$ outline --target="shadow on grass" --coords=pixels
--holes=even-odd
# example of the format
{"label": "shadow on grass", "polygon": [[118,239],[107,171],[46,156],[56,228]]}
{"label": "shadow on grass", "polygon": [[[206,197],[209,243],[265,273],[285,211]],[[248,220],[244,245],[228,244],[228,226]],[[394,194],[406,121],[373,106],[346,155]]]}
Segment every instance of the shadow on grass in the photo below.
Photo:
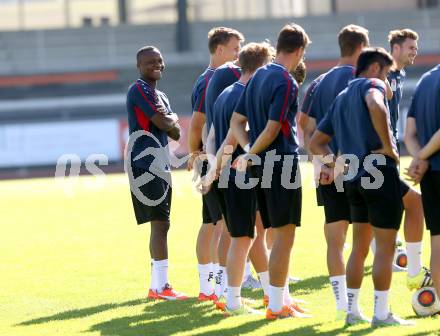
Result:
{"label": "shadow on grass", "polygon": [[128,316],[111,319],[107,321],[93,325],[88,331],[97,331],[103,336],[117,336],[162,335],[172,335],[181,332],[194,332],[190,335],[211,335],[216,336],[237,335],[254,331],[264,325],[270,322],[265,319],[263,315],[256,320],[248,321],[244,320],[232,327],[223,328],[215,330],[203,331],[204,328],[211,328],[225,318],[222,313],[215,309],[213,305],[209,303],[196,303],[192,299],[191,301],[159,302],[151,306],[146,307],[143,313],[135,316]]}
{"label": "shadow on grass", "polygon": [[17,326],[26,326],[46,323],[54,321],[58,321],[74,319],[87,317],[96,314],[113,309],[124,307],[133,306],[143,304],[145,304],[149,301],[146,299],[138,299],[136,300],[131,300],[126,302],[120,303],[114,303],[99,305],[94,307],[90,307],[81,309],[70,310],[59,313],[52,315],[26,321],[17,324]]}
{"label": "shadow on grass", "polygon": [[48,323],[86,318],[96,314],[124,307],[142,305],[146,305],[140,314],[112,318],[91,326],[87,331],[96,331],[104,336],[108,336],[169,335],[179,332],[188,332],[193,331],[199,335],[236,335],[242,333],[252,332],[267,323],[263,315],[256,321],[245,321],[233,327],[205,332],[198,330],[218,323],[225,318],[220,311],[216,310],[213,304],[208,302],[201,303],[195,299],[169,302],[165,301],[158,301],[153,304],[149,301],[145,299],[138,299],[120,303],[111,303],[80,309],[64,311],[50,316],[46,316],[22,322],[15,326],[30,326]]}
{"label": "shadow on grass", "polygon": [[[29,326],[53,322],[86,318],[96,314],[120,308],[141,305],[145,306],[141,313],[137,314],[112,318],[93,325],[87,331],[97,331],[103,336],[171,335],[180,332],[189,332],[194,331],[193,335],[212,335],[217,336],[236,335],[244,333],[251,333],[269,322],[265,320],[264,316],[258,317],[258,320],[245,320],[236,325],[216,330],[202,331],[206,327],[211,327],[217,324],[224,318],[220,312],[215,310],[212,303],[201,303],[194,299],[172,302],[160,301],[153,304],[146,299],[137,299],[119,303],[111,303],[79,309],[70,310],[21,322],[16,326]],[[290,290],[293,295],[303,295],[329,286],[328,276],[323,275],[305,279],[295,284],[290,284]],[[321,335],[336,335],[346,328],[334,329],[327,332],[318,331],[320,324],[313,324],[306,326],[298,327],[287,332],[278,333],[274,335],[311,335],[319,333]],[[257,309],[262,307],[263,290],[243,290],[243,296],[256,300]],[[356,331],[355,335],[362,335],[370,333],[372,329],[368,328],[366,330]],[[367,276],[371,272],[371,267],[367,267],[365,271]],[[420,336],[425,335],[424,333],[419,333]],[[258,302],[262,304],[258,307]]]}
{"label": "shadow on grass", "polygon": [[[216,327],[224,318],[221,312],[214,309],[212,303],[205,302],[201,303],[194,299],[173,302],[159,301],[153,304],[145,299],[138,299],[120,303],[104,304],[99,306],[67,311],[52,315],[22,322],[18,326],[29,326],[57,321],[62,321],[85,318],[107,311],[124,307],[144,305],[140,313],[132,314],[106,319],[89,327],[87,321],[77,321],[88,328],[83,332],[98,332],[102,336],[173,335],[180,332],[187,332],[195,336],[220,336],[237,335],[249,333],[259,335],[258,329],[272,322],[265,320],[264,315],[250,318],[240,318],[233,325],[229,324],[223,328]],[[292,319],[292,329],[271,334],[276,336],[293,335],[321,335],[325,336],[345,334],[356,335],[368,335],[373,331],[369,325],[356,330],[339,326],[323,331],[322,327],[327,325],[323,323],[312,323],[308,325],[298,326],[295,319]],[[418,336],[433,335],[431,331],[412,334]],[[261,299],[262,295],[261,290],[252,292]]]}

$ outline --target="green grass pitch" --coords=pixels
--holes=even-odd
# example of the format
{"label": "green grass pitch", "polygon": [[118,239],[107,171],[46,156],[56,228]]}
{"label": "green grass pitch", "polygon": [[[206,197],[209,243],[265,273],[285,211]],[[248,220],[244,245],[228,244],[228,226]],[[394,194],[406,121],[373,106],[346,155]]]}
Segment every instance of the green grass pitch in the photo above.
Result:
{"label": "green grass pitch", "polygon": [[[49,335],[117,335],[128,336],[151,335],[357,335],[440,335],[440,317],[417,319],[416,327],[396,327],[373,331],[369,326],[345,328],[342,322],[334,322],[335,305],[328,279],[325,261],[325,244],[323,232],[323,210],[316,207],[310,165],[302,165],[304,195],[302,227],[297,230],[290,273],[303,279],[300,283],[291,286],[291,293],[307,301],[314,318],[304,320],[292,319],[268,322],[261,316],[224,318],[210,303],[199,303],[195,298],[198,294],[198,281],[195,242],[201,219],[201,198],[192,188],[190,174],[185,171],[173,172],[173,201],[171,229],[169,239],[170,279],[174,287],[189,294],[193,298],[184,302],[150,302],[146,300],[150,271],[148,248],[149,225],[136,226],[131,206],[127,177],[123,175],[109,175],[101,178],[85,177],[57,180],[53,178],[0,182],[1,229],[0,240],[0,336]],[[405,273],[394,273],[390,302],[392,311],[403,317],[415,317],[410,305],[411,295],[405,285]],[[371,316],[373,305],[370,255],[367,262],[366,275],[361,293],[361,305],[366,315]],[[425,232],[423,260],[427,266],[430,254],[429,235]],[[244,291],[244,295],[259,300],[263,294],[259,291]]]}

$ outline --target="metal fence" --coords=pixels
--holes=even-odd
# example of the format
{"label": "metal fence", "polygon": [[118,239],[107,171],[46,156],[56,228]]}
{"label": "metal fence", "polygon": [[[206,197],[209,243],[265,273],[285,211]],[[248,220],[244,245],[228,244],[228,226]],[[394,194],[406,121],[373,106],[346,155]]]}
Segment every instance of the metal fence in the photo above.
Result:
{"label": "metal fence", "polygon": [[[177,19],[177,0],[1,0],[0,5],[0,30],[14,30],[58,28],[87,26],[118,25],[122,22],[132,24],[167,23],[175,23]],[[354,11],[361,12],[382,8],[384,10],[411,9],[438,6],[439,0],[388,0],[384,4],[383,0],[356,1],[346,0],[186,0],[188,20],[192,22],[272,18],[297,17],[312,15],[322,15],[340,12]]]}

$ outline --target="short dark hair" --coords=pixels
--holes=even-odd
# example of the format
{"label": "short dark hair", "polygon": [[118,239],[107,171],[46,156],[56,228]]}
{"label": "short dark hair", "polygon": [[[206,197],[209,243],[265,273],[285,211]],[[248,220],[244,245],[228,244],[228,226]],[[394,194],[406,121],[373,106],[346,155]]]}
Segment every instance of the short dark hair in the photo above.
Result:
{"label": "short dark hair", "polygon": [[274,48],[270,44],[266,42],[257,43],[253,42],[245,45],[241,50],[239,56],[239,63],[242,69],[242,73],[249,72],[254,72],[258,68],[271,61],[275,52]]}
{"label": "short dark hair", "polygon": [[351,24],[342,28],[338,35],[338,42],[339,44],[341,57],[347,57],[352,56],[358,47],[362,45],[362,44],[367,45],[368,43],[368,30],[360,26]]}
{"label": "short dark hair", "polygon": [[244,38],[243,34],[236,30],[231,28],[223,27],[216,27],[211,29],[208,33],[208,45],[210,54],[214,54],[218,46],[219,45],[223,45],[227,44],[232,37],[236,37],[239,41],[244,42]]}
{"label": "short dark hair", "polygon": [[307,70],[305,62],[302,59],[295,70],[290,72],[291,74],[299,85],[303,84],[306,78]]}
{"label": "short dark hair", "polygon": [[407,39],[411,39],[417,41],[419,37],[417,33],[414,31],[410,29],[406,28],[407,29],[394,30],[390,31],[388,36],[388,40],[390,44],[391,52],[392,50],[394,45],[397,44],[401,46],[406,40]]}
{"label": "short dark hair", "polygon": [[301,48],[305,48],[311,41],[303,28],[299,25],[292,23],[284,26],[280,32],[278,36],[276,51],[278,53],[283,52],[288,53],[292,53]]}
{"label": "short dark hair", "polygon": [[379,64],[381,69],[387,66],[391,66],[393,63],[393,58],[385,49],[380,47],[374,48],[367,48],[362,51],[359,57],[357,62],[356,73],[356,78],[362,73],[368,69],[372,64],[377,63]]}
{"label": "short dark hair", "polygon": [[160,51],[157,47],[153,46],[145,46],[143,47],[142,47],[137,51],[136,58],[137,63],[139,63],[140,59],[141,56],[145,53],[152,51],[156,51],[160,53]]}

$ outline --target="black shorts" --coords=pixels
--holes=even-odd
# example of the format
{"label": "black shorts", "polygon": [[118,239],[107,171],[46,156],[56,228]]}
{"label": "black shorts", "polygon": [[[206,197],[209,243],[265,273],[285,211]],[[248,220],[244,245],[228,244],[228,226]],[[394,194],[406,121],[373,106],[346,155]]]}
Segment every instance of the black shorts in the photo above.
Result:
{"label": "black shorts", "polygon": [[298,186],[285,188],[282,184],[282,165],[276,163],[273,170],[272,179],[270,185],[266,186],[261,185],[263,174],[263,166],[252,166],[250,170],[252,178],[258,178],[259,182],[255,188],[258,205],[264,228],[275,227],[281,227],[288,224],[294,224],[299,227],[301,223],[302,189],[300,185],[300,175],[298,163],[295,161],[291,170],[285,178],[289,177],[290,181],[284,181],[286,186],[287,183],[294,183],[298,171]]}
{"label": "black shorts", "polygon": [[420,187],[421,185],[422,199],[424,212],[426,225],[432,236],[436,235],[440,235],[440,208],[439,204],[440,198],[440,171],[428,171],[421,180]]}
{"label": "black shorts", "polygon": [[229,232],[232,237],[247,237],[254,238],[256,211],[256,197],[254,189],[241,189],[234,183],[230,181],[228,188],[218,188],[216,185],[216,192],[219,197],[219,203]]}
{"label": "black shorts", "polygon": [[[353,182],[346,182],[345,187],[351,210],[351,218],[353,223],[369,223],[373,226],[378,228],[399,230],[403,211],[402,198],[400,188],[400,179],[396,168],[384,166],[378,168],[381,172],[384,178],[382,185],[376,189],[365,189],[362,185],[362,177]],[[364,177],[374,178],[367,173]]]}
{"label": "black shorts", "polygon": [[[212,224],[216,225],[216,223],[222,219],[221,209],[218,203],[218,199],[216,194],[214,188],[210,188],[212,189],[206,194],[202,196],[202,214],[203,224]],[[205,176],[207,172],[208,166],[208,162],[204,160],[202,168],[201,176]]]}
{"label": "black shorts", "polygon": [[326,224],[331,223],[343,220],[351,222],[350,211],[350,207],[345,191],[338,192],[336,185],[333,183],[328,185],[319,185],[317,189],[318,201],[321,200],[324,207],[325,216]]}
{"label": "black shorts", "polygon": [[401,197],[403,198],[408,192],[410,188],[410,187],[404,180],[400,179],[400,185]]}
{"label": "black shorts", "polygon": [[[132,202],[135,215],[138,224],[141,224],[153,221],[160,221],[169,222],[170,218],[170,212],[172,196],[172,190],[171,185],[161,178],[156,176],[152,180],[138,188],[136,191],[134,186],[130,185]],[[146,170],[135,167],[132,164],[132,170],[134,178],[137,178],[146,172]]]}

